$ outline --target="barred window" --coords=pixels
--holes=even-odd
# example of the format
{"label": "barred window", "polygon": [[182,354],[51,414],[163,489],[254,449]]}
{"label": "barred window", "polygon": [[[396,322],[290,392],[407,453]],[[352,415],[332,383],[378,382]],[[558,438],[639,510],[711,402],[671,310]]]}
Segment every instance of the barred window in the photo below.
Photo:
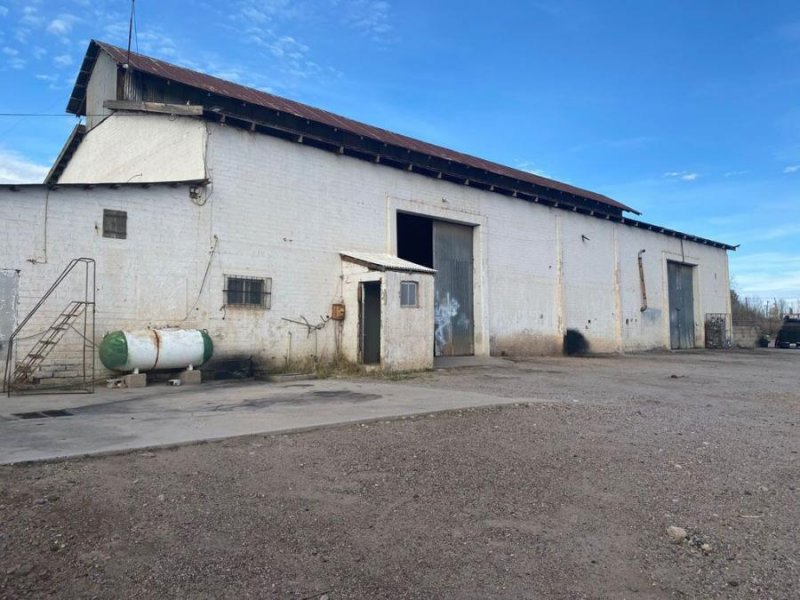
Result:
{"label": "barred window", "polygon": [[238,276],[225,276],[224,302],[226,306],[233,306],[254,307],[266,309],[270,309],[271,305],[271,296],[272,278],[266,278],[246,277]]}
{"label": "barred window", "polygon": [[103,237],[122,239],[126,239],[127,235],[127,213],[123,211],[103,209]]}
{"label": "barred window", "polygon": [[400,303],[401,307],[418,307],[418,282],[414,281],[401,281],[401,288],[400,286],[401,296]]}

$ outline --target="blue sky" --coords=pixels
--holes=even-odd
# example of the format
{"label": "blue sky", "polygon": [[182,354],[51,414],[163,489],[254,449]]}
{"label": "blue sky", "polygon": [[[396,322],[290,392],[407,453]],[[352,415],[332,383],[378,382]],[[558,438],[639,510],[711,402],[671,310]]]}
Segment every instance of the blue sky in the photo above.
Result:
{"label": "blue sky", "polygon": [[[743,295],[800,301],[800,4],[796,0],[744,1],[603,1],[577,0],[513,2],[403,0],[231,0],[227,2],[136,1],[137,45],[141,52],[336,112],[365,122],[604,193],[642,211],[643,220],[742,246],[730,255],[734,287]],[[126,45],[130,2],[105,0],[0,0],[0,112],[62,114],[89,38]],[[73,117],[0,117],[0,182],[41,179],[75,122]]]}

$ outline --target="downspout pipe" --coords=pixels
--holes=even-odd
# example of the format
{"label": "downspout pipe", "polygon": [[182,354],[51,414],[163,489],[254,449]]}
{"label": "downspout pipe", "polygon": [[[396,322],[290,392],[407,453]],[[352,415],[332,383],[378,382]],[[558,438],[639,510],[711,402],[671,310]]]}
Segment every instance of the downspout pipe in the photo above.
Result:
{"label": "downspout pipe", "polygon": [[642,301],[640,312],[646,311],[648,307],[646,289],[644,274],[643,261],[643,254],[647,251],[643,249],[638,252],[638,255],[637,255],[641,289]]}

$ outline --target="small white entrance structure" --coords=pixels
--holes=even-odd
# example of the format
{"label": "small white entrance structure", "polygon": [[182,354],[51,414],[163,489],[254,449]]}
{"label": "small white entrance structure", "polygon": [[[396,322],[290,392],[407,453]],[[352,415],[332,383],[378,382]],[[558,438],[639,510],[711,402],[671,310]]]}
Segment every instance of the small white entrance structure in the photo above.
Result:
{"label": "small white entrance structure", "polygon": [[433,367],[434,330],[434,280],[435,270],[386,254],[342,251],[340,255],[342,259],[342,288],[345,311],[342,333],[342,350],[346,358],[360,363],[376,365],[385,370],[417,370]]}

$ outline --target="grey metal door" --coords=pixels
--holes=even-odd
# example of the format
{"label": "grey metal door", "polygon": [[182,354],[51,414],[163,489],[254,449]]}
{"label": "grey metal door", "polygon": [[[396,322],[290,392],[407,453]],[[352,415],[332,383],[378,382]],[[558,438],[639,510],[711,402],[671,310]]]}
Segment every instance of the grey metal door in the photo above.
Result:
{"label": "grey metal door", "polygon": [[434,299],[435,321],[434,356],[474,355],[473,286],[473,227],[441,221],[433,221],[433,266],[436,270]]}
{"label": "grey metal door", "polygon": [[381,322],[381,282],[363,282],[361,286],[361,340],[362,362],[366,364],[373,364],[380,363],[381,356],[380,349],[381,342],[380,338]]}
{"label": "grey metal door", "polygon": [[695,348],[695,326],[693,288],[693,266],[669,261],[667,265],[668,269],[668,286],[670,329],[670,344],[672,349],[682,349]]}
{"label": "grey metal door", "polygon": [[12,269],[0,269],[0,358],[5,359],[8,349],[8,340],[17,323],[18,281],[19,276],[17,271]]}

